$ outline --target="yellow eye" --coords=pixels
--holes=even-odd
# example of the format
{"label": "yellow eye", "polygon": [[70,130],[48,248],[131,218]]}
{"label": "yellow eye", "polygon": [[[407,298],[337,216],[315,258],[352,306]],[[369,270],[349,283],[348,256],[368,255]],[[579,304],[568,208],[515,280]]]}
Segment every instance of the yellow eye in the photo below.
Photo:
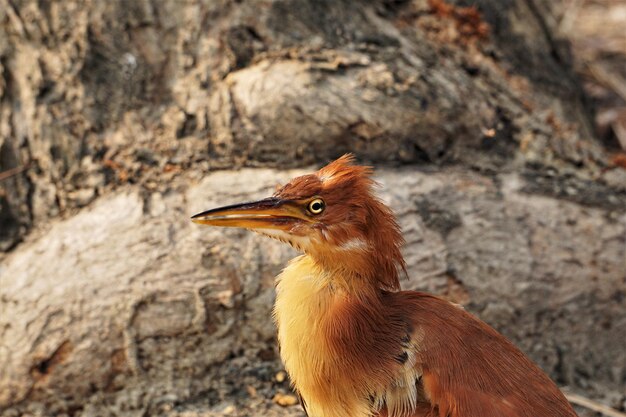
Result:
{"label": "yellow eye", "polygon": [[312,214],[316,215],[321,213],[323,212],[325,208],[325,204],[323,200],[319,198],[317,198],[313,200],[308,204],[308,211]]}

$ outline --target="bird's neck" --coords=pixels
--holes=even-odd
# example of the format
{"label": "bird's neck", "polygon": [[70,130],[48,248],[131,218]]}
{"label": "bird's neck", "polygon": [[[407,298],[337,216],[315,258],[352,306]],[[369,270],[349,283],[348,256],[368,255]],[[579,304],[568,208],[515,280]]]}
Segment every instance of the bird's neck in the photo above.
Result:
{"label": "bird's neck", "polygon": [[376,302],[380,293],[380,289],[358,282],[358,275],[353,269],[337,267],[327,268],[310,255],[302,255],[293,259],[276,279],[276,300],[274,309],[275,319],[280,329],[284,323],[297,323],[306,327],[308,331],[316,326],[320,320],[327,318],[333,314],[333,307],[350,299],[358,299],[371,304]]}
{"label": "bird's neck", "polygon": [[307,264],[319,283],[329,286],[337,292],[342,292],[351,297],[367,298],[376,297],[380,294],[381,289],[392,289],[393,285],[386,285],[381,278],[391,275],[393,280],[397,280],[397,269],[394,265],[389,268],[388,259],[381,260],[373,250],[361,250],[357,248],[356,250],[329,250],[319,249],[314,252],[307,253],[303,258],[307,260]]}
{"label": "bird's neck", "polygon": [[[274,317],[277,325],[282,359],[294,385],[307,401],[310,415],[320,416],[345,417],[366,416],[370,414],[369,405],[359,400],[368,392],[360,392],[361,397],[355,396],[356,390],[349,381],[344,381],[345,375],[353,373],[356,365],[353,360],[338,352],[337,341],[331,338],[342,339],[341,329],[354,327],[349,321],[354,319],[346,312],[356,310],[352,306],[369,305],[360,297],[371,297],[374,303],[376,295],[363,293],[355,294],[335,283],[348,281],[337,269],[326,270],[309,255],[303,255],[293,260],[277,278]],[[323,409],[328,404],[343,404],[346,409]],[[350,364],[349,369],[341,369],[346,364]],[[365,322],[373,321],[362,315]],[[328,382],[320,384],[320,378]],[[350,392],[342,392],[343,387]]]}

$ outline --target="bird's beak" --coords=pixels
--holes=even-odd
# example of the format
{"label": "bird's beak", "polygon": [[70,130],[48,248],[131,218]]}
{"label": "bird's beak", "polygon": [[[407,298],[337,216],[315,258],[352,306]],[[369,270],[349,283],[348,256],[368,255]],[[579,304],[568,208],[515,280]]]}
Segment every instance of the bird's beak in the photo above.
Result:
{"label": "bird's beak", "polygon": [[308,217],[301,207],[292,201],[272,197],[263,200],[226,206],[209,210],[195,215],[191,218],[194,223],[225,227],[237,227],[251,229],[273,229],[288,230],[297,222],[310,221]]}

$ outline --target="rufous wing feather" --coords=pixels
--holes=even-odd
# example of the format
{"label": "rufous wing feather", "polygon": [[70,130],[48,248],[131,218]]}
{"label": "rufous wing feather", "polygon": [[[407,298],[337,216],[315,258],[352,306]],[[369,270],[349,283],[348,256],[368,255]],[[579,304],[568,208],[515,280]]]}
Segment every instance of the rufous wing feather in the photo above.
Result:
{"label": "rufous wing feather", "polygon": [[[433,412],[432,416],[443,417],[576,417],[575,413],[556,385],[531,361],[508,340],[492,328],[457,306],[435,296],[412,291],[403,291],[387,294],[388,308],[392,311],[401,311],[400,315],[413,318],[416,364],[421,373],[420,384]],[[431,416],[425,405],[412,417]]]}

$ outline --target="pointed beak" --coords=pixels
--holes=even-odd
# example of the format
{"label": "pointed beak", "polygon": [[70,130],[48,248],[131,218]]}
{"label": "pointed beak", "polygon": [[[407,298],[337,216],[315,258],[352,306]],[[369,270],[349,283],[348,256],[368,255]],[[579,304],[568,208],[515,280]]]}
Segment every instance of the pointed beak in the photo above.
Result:
{"label": "pointed beak", "polygon": [[194,223],[224,227],[237,227],[251,229],[274,229],[287,230],[296,223],[301,222],[307,222],[311,221],[301,207],[294,202],[273,197],[262,200],[232,205],[222,207],[213,209],[194,215],[191,219]]}

